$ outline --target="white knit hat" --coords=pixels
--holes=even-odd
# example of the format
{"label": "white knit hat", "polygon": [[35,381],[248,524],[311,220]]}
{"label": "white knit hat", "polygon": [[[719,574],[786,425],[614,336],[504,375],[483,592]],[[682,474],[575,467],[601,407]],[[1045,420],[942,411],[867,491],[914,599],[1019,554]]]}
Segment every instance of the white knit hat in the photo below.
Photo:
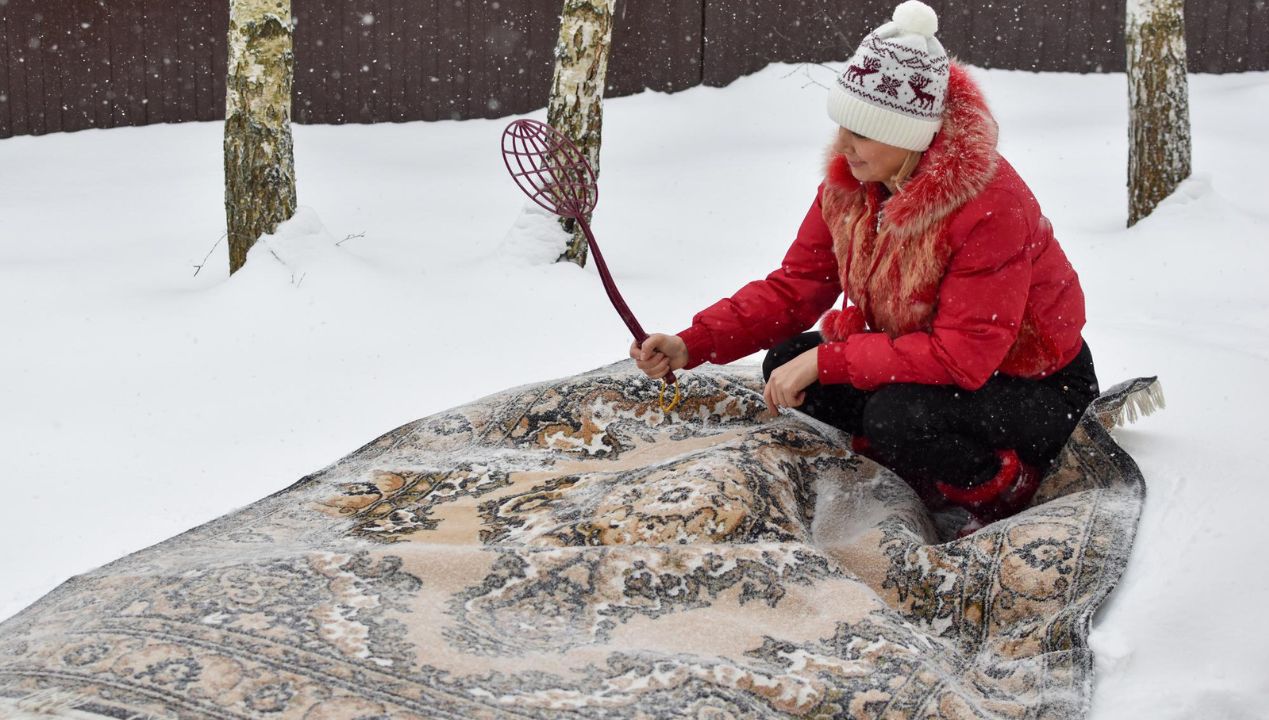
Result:
{"label": "white knit hat", "polygon": [[949,59],[940,42],[933,36],[939,26],[935,10],[918,0],[907,0],[896,7],[891,21],[876,29],[865,38],[850,60],[847,68],[829,91],[827,103],[828,114],[835,122],[859,135],[908,150],[924,151],[941,125],[948,78]]}

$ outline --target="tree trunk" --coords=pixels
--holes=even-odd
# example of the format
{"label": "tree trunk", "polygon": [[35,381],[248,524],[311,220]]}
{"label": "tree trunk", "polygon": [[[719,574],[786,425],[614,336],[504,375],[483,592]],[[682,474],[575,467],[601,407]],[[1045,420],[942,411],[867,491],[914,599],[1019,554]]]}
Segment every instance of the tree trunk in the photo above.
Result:
{"label": "tree trunk", "polygon": [[[614,0],[565,0],[559,38],[555,50],[556,61],[548,107],[548,123],[569,137],[584,153],[598,178],[602,123],[602,102],[611,40]],[[565,230],[572,235],[568,248],[556,261],[571,261],[584,266],[587,258],[587,245],[580,227],[570,219],[561,221]]]}
{"label": "tree trunk", "polygon": [[293,70],[292,29],[290,0],[230,0],[229,50],[224,148],[225,160],[225,197],[231,274],[243,266],[249,249],[262,234],[275,232],[277,224],[294,215],[296,198],[292,136],[290,123]]}
{"label": "tree trunk", "polygon": [[1126,41],[1130,112],[1128,185],[1129,189],[1129,227],[1146,216],[1191,173],[1191,147],[1183,8],[1183,0],[1127,0]]}

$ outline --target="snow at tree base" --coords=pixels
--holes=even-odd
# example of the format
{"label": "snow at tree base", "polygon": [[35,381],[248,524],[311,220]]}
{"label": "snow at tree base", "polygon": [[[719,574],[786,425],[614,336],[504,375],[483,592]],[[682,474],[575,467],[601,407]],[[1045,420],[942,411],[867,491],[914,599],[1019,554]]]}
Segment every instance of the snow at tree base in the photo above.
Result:
{"label": "snow at tree base", "polygon": [[[6,522],[0,524],[0,617],[10,617],[64,580],[258,500],[403,423],[513,386],[576,374],[624,358],[630,341],[591,268],[552,263],[560,248],[554,219],[530,210],[500,163],[502,120],[294,128],[300,212],[254,249],[245,268],[228,279],[223,216],[222,124],[203,123],[18,137],[0,144],[0,315],[0,429],[6,439]],[[1266,538],[1262,408],[1269,365],[1269,221],[1262,118],[1269,109],[1269,73],[1190,77],[1194,174],[1149,217],[1127,231],[1125,76],[1086,76],[974,70],[1001,125],[1001,150],[1034,190],[1088,293],[1086,336],[1104,386],[1140,375],[1159,375],[1169,408],[1115,434],[1146,475],[1147,498],[1128,571],[1093,623],[1098,675],[1092,718],[1256,718],[1269,706],[1269,629],[1258,616],[1269,585],[1260,551]],[[606,102],[602,186],[593,225],[624,295],[648,331],[674,332],[696,311],[779,262],[817,184],[834,127],[823,117],[824,68],[777,65],[722,89],[698,88],[673,95],[650,93]]]}

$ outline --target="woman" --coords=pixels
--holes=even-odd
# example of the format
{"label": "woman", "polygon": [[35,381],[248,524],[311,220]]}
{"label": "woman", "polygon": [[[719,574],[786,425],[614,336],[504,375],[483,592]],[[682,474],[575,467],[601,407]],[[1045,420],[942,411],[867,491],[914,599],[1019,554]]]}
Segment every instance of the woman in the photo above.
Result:
{"label": "woman", "polygon": [[[694,316],[691,327],[675,335],[655,334],[629,350],[640,369],[653,378],[710,361],[721,365],[764,348],[773,348],[764,360],[765,400],[773,407],[797,407],[854,435],[853,447],[895,470],[932,505],[951,503],[967,508],[972,517],[962,534],[1023,509],[1098,389],[1090,352],[1082,339],[1085,300],[1076,276],[1027,186],[996,150],[997,127],[978,88],[960,65],[950,61],[936,37],[935,11],[915,0],[897,6],[892,20],[867,36],[828,95],[828,114],[839,126],[817,196],[780,268]],[[843,309],[826,312],[841,293]],[[820,333],[804,332],[820,319]]]}

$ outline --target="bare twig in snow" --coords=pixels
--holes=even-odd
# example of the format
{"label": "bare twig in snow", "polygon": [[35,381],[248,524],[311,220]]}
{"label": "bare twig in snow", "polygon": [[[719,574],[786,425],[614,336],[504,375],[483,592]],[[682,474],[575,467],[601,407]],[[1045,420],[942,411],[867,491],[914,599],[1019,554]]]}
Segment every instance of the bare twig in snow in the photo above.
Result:
{"label": "bare twig in snow", "polygon": [[221,235],[213,245],[204,258],[202,263],[195,265],[195,271],[193,276],[196,277],[221,241],[227,236],[227,232]]}

